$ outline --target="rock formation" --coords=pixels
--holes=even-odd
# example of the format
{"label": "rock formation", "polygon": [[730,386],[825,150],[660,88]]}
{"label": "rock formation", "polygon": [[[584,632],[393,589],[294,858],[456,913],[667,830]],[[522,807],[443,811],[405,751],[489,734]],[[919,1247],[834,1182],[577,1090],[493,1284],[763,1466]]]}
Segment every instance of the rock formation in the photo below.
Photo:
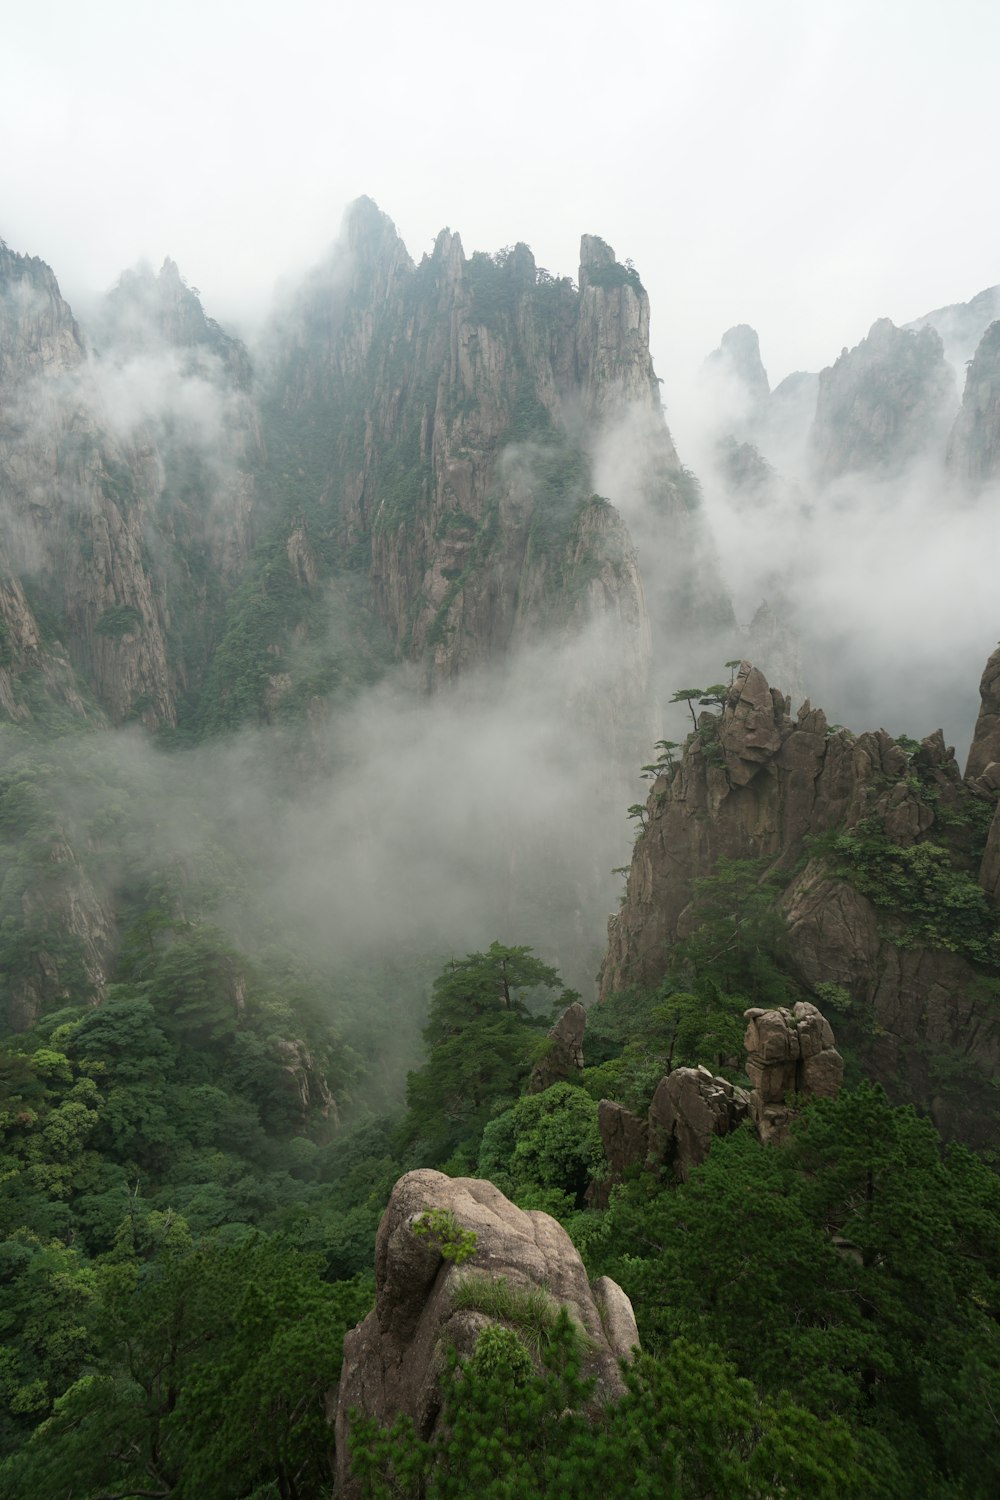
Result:
{"label": "rock formation", "polygon": [[884,318],[874,323],[867,337],[851,351],[845,350],[833,366],[821,372],[811,442],[818,475],[823,482],[858,471],[886,477],[899,472],[918,456],[943,447],[944,436],[952,422],[957,401],[953,374],[946,362],[940,337],[929,325],[917,334],[900,329]]}
{"label": "rock formation", "polygon": [[743,410],[730,413],[735,431],[752,430],[767,405],[770,392],[767,374],[762,362],[757,332],[750,326],[741,324],[731,328],[724,333],[719,347],[709,355],[706,364],[711,375],[720,377],[729,384],[731,396],[736,397]]}
{"label": "rock formation", "polygon": [[592,1207],[606,1207],[611,1188],[638,1165],[658,1174],[668,1171],[683,1183],[707,1157],[714,1137],[726,1136],[749,1117],[763,1144],[784,1142],[798,1106],[809,1097],[837,1098],[843,1079],[843,1060],[835,1048],[831,1026],[817,1008],[808,1002],[798,1002],[793,1009],[748,1009],[745,1044],[748,1054],[746,1069],[753,1088],[749,1091],[711,1073],[705,1066],[676,1068],[662,1078],[655,1089],[645,1121],[620,1104],[603,1099],[598,1106],[598,1123],[610,1176],[592,1185],[587,1197]]}
{"label": "rock formation", "polygon": [[745,1091],[714,1075],[705,1066],[694,1068],[677,1068],[661,1079],[653,1095],[648,1116],[648,1164],[658,1170],[671,1169],[680,1181],[687,1181],[691,1170],[706,1160],[713,1137],[726,1135],[747,1116],[748,1097]]}
{"label": "rock formation", "polygon": [[[664,422],[648,346],[649,302],[637,274],[595,235],[582,238],[578,287],[537,267],[527,246],[467,257],[457,233],[442,230],[431,254],[414,266],[389,219],[365,198],[348,210],[342,240],[325,265],[307,279],[275,328],[269,404],[314,470],[323,502],[316,517],[344,547],[366,557],[374,605],[400,655],[421,663],[430,683],[442,683],[540,639],[572,641],[596,627],[615,670],[601,679],[601,720],[622,740],[648,702],[650,634],[635,549],[617,509],[599,496],[593,454],[626,426],[630,482],[649,494],[657,506],[660,550],[666,540],[689,560],[699,544],[700,523],[687,507],[688,484]],[[689,609],[691,585],[679,574],[671,608],[676,621]],[[573,696],[584,698],[598,658],[592,653]],[[707,579],[707,561],[698,587],[721,594]],[[612,485],[621,465],[606,466]]]}
{"label": "rock formation", "polygon": [[573,1080],[584,1068],[583,1039],[586,1023],[586,1012],[581,1002],[574,1002],[564,1011],[548,1034],[548,1049],[533,1069],[526,1090],[528,1094],[542,1093],[556,1082]]}
{"label": "rock formation", "polygon": [[966,303],[953,304],[934,310],[903,326],[906,330],[917,332],[928,326],[934,329],[942,339],[945,356],[960,371],[969,361],[990,324],[1000,318],[1000,286],[993,286],[978,293]]}
{"label": "rock formation", "polygon": [[[983,777],[992,763],[1000,763],[1000,646],[989,657],[981,678],[979,690],[981,703],[965,768],[965,779],[974,781]],[[993,789],[990,781],[987,789]]]}
{"label": "rock formation", "polygon": [[[828,726],[824,713],[805,703],[793,718],[789,702],[748,663],[742,665],[720,716],[704,715],[676,770],[654,782],[647,804],[647,826],[635,843],[624,904],[609,924],[609,945],[601,976],[601,995],[632,985],[651,987],[663,979],[671,945],[691,932],[699,917],[691,899],[692,881],[713,875],[720,858],[757,861],[762,877],[778,877],[785,884],[776,906],[784,921],[783,966],[808,995],[822,984],[841,988],[861,1029],[852,1039],[870,1070],[892,1090],[931,1111],[942,1128],[979,1140],[993,1128],[981,1111],[1000,1061],[1000,1026],[986,999],[978,970],[960,954],[887,920],[878,906],[819,856],[808,858],[807,838],[866,825],[897,848],[923,843],[945,850],[957,871],[974,880],[980,871],[982,802],[996,802],[987,777],[966,784],[939,732],[927,737],[914,753],[881,730],[859,736]],[[988,687],[970,766],[976,772],[992,741],[992,687]],[[948,1084],[949,1059],[959,1060],[965,1082]]]}
{"label": "rock formation", "polygon": [[[336,1418],[339,1493],[347,1500],[361,1492],[349,1475],[350,1413],[353,1407],[385,1424],[406,1413],[425,1439],[434,1431],[440,1408],[439,1379],[449,1345],[468,1356],[490,1318],[476,1309],[456,1310],[455,1289],[462,1282],[505,1278],[513,1289],[544,1289],[589,1336],[584,1371],[597,1377],[596,1400],[614,1399],[624,1391],[619,1365],[639,1342],[629,1298],[607,1277],[590,1286],[580,1257],[563,1228],[545,1213],[520,1211],[487,1180],[449,1178],[433,1170],[416,1170],[398,1180],[378,1229],[375,1257],[376,1305],[364,1322],[346,1335]],[[444,1257],[435,1237],[413,1232],[423,1216],[433,1210],[453,1214],[459,1228],[476,1234],[475,1254],[460,1267]]]}
{"label": "rock formation", "polygon": [[967,371],[961,409],[954,425],[948,447],[948,464],[965,482],[970,489],[976,490],[1000,477],[1000,321],[995,321],[986,330]]}
{"label": "rock formation", "polygon": [[748,1024],[745,1041],[747,1052],[746,1070],[753,1087],[749,1100],[750,1113],[762,1141],[766,1143],[782,1141],[786,1136],[795,1108],[788,1103],[789,1096],[799,1099],[837,1097],[843,1080],[843,1060],[835,1048],[832,1028],[818,1009],[808,1002],[797,1002],[793,1008],[751,1009],[745,1013]]}
{"label": "rock formation", "polygon": [[[215,328],[169,262],[159,280],[125,277],[103,322],[106,343],[104,361],[90,354],[50,269],[40,261],[0,248],[0,498],[6,525],[0,577],[8,577],[3,610],[7,645],[0,662],[0,712],[26,723],[37,714],[39,694],[74,714],[121,722],[138,719],[151,729],[175,723],[178,693],[187,686],[190,671],[202,668],[219,579],[233,579],[248,557],[253,487],[249,472],[260,456],[246,351]],[[137,304],[143,310],[144,352],[139,357]],[[49,628],[40,633],[35,613],[42,609]]]}

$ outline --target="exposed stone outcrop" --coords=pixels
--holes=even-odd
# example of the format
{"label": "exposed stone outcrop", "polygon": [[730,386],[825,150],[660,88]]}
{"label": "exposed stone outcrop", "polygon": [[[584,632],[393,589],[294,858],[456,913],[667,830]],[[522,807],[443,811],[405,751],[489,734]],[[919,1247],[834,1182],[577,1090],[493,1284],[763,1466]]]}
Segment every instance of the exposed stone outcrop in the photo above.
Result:
{"label": "exposed stone outcrop", "polygon": [[867,337],[851,351],[844,351],[834,365],[821,373],[811,441],[818,477],[827,481],[856,471],[888,476],[898,472],[920,455],[943,447],[944,437],[954,418],[957,398],[953,373],[945,361],[942,340],[930,325],[916,333],[905,331],[884,318],[874,323]]}
{"label": "exposed stone outcrop", "polygon": [[948,466],[962,477],[972,490],[1000,478],[1000,321],[995,321],[985,332],[967,372],[961,408],[954,425],[948,447]]}
{"label": "exposed stone outcrop", "polygon": [[965,303],[952,304],[932,311],[905,325],[905,329],[917,332],[928,326],[932,327],[942,339],[946,358],[958,369],[963,368],[972,357],[989,325],[1000,318],[1000,286],[993,286],[980,292]]}
{"label": "exposed stone outcrop", "polygon": [[740,324],[724,332],[719,348],[709,355],[706,363],[711,373],[720,374],[731,382],[734,388],[742,394],[746,404],[746,411],[742,414],[750,425],[762,413],[768,401],[770,390],[767,374],[762,362],[757,332],[750,325]]}
{"label": "exposed stone outcrop", "polygon": [[278,1061],[282,1082],[287,1093],[294,1104],[300,1129],[315,1134],[320,1121],[332,1131],[339,1121],[337,1106],[324,1073],[318,1068],[308,1047],[302,1040],[275,1038],[272,1045]]}
{"label": "exposed stone outcrop", "polygon": [[816,1007],[808,1002],[797,1002],[793,1008],[751,1009],[746,1012],[748,1024],[745,1040],[747,1052],[746,1070],[753,1087],[749,1098],[750,1112],[760,1136],[765,1143],[785,1139],[795,1109],[786,1102],[790,1095],[798,1099],[837,1097],[843,1080],[843,1060],[835,1048],[833,1033],[829,1023]]}
{"label": "exposed stone outcrop", "polygon": [[94,1003],[104,998],[116,937],[114,915],[104,895],[97,890],[61,829],[55,828],[48,842],[46,859],[35,861],[30,879],[23,886],[17,903],[18,917],[25,934],[26,960],[19,974],[6,976],[8,995],[5,1022],[12,1031],[22,1031],[34,1025],[44,1010],[79,993],[79,977],[70,989],[65,972],[80,969]]}
{"label": "exposed stone outcrop", "polygon": [[[611,492],[599,499],[590,460],[594,447],[623,422],[642,426],[642,443],[629,436],[629,480],[652,492],[658,512],[658,544],[690,557],[701,531],[686,502],[685,478],[665,424],[648,346],[649,302],[638,276],[597,236],[582,237],[579,288],[538,268],[526,244],[494,256],[465,254],[459,235],[442,230],[430,255],[414,266],[389,219],[365,198],[348,210],[342,238],[326,265],[306,280],[276,330],[272,389],[307,458],[315,450],[333,528],[348,547],[370,548],[370,580],[376,609],[400,654],[421,663],[431,683],[442,683],[548,635],[574,639],[595,624],[610,635],[616,670],[602,676],[600,722],[622,738],[648,700],[650,634],[636,554]],[[677,619],[689,608],[682,580],[673,601]]]}
{"label": "exposed stone outcrop", "polygon": [[605,1154],[614,1180],[620,1180],[629,1167],[646,1160],[649,1148],[649,1120],[641,1118],[619,1103],[602,1099],[598,1106],[598,1125]]}
{"label": "exposed stone outcrop", "polygon": [[548,1049],[533,1069],[526,1090],[528,1094],[541,1093],[555,1083],[575,1079],[584,1067],[583,1039],[586,1023],[586,1012],[581,1002],[573,1002],[562,1014],[548,1033]]}
{"label": "exposed stone outcrop", "polygon": [[[629,1300],[617,1285],[604,1277],[591,1288],[578,1253],[561,1225],[544,1213],[520,1211],[487,1180],[449,1178],[432,1170],[417,1170],[398,1180],[379,1226],[375,1251],[376,1307],[345,1339],[336,1421],[339,1494],[348,1500],[361,1492],[349,1475],[350,1412],[353,1407],[387,1425],[403,1412],[412,1418],[421,1436],[430,1436],[438,1420],[440,1400],[438,1383],[449,1344],[468,1356],[490,1318],[478,1310],[456,1311],[453,1300],[457,1283],[473,1277],[506,1278],[513,1288],[544,1288],[589,1335],[584,1368],[597,1377],[596,1400],[615,1398],[625,1390],[619,1364],[639,1342]],[[429,1209],[453,1213],[461,1228],[476,1233],[475,1256],[459,1268],[443,1257],[434,1238],[413,1233],[415,1225]]]}
{"label": "exposed stone outcrop", "polygon": [[[4,521],[4,569],[20,588],[30,578],[32,611],[41,607],[57,638],[41,642],[21,609],[20,651],[0,661],[0,712],[24,720],[32,711],[19,681],[41,682],[45,696],[81,714],[88,687],[113,723],[138,719],[151,729],[175,723],[178,693],[204,661],[205,626],[218,603],[218,578],[233,579],[247,558],[253,497],[252,469],[260,457],[257,417],[248,393],[249,363],[244,349],[217,329],[169,262],[158,280],[136,273],[111,295],[115,314],[104,317],[104,359],[89,353],[52,272],[43,263],[0,247],[0,504]],[[66,662],[81,681],[71,682]]]}
{"label": "exposed stone outcrop", "polygon": [[[786,881],[777,907],[786,923],[782,963],[807,994],[828,983],[845,990],[853,1015],[864,1023],[852,1042],[885,1085],[978,1140],[993,1128],[982,1116],[975,1076],[991,1077],[1000,1066],[1000,1028],[973,965],[947,948],[921,946],[903,932],[897,943],[892,926],[870,900],[818,858],[804,861],[806,838],[871,820],[892,844],[906,847],[926,840],[949,849],[958,868],[975,878],[979,870],[977,802],[996,795],[982,774],[975,785],[965,784],[940,732],[927,737],[913,755],[882,730],[861,735],[830,729],[822,712],[805,703],[793,719],[788,701],[748,663],[742,664],[720,717],[705,714],[676,771],[655,781],[647,805],[647,827],[635,843],[624,905],[609,923],[609,946],[601,974],[601,995],[632,985],[652,987],[665,975],[671,945],[690,932],[698,917],[691,901],[692,881],[713,875],[719,859],[759,860],[761,871]],[[954,1099],[935,1073],[933,1058],[960,1058],[969,1078]],[[986,688],[977,755],[990,754],[992,687]]]}
{"label": "exposed stone outcrop", "polygon": [[606,1207],[612,1186],[622,1181],[627,1171],[641,1165],[657,1174],[667,1171],[686,1183],[692,1170],[706,1160],[714,1137],[726,1136],[749,1116],[763,1144],[785,1141],[798,1103],[810,1097],[836,1098],[843,1080],[843,1060],[835,1049],[832,1028],[818,1009],[808,1002],[798,1002],[793,1009],[748,1009],[745,1043],[748,1053],[746,1070],[753,1087],[751,1092],[711,1073],[705,1066],[676,1068],[662,1078],[655,1089],[645,1121],[618,1103],[602,1099],[598,1108],[598,1124],[609,1169],[608,1177],[592,1184],[587,1196],[592,1207]]}
{"label": "exposed stone outcrop", "polygon": [[691,1170],[705,1161],[714,1137],[727,1135],[747,1116],[748,1097],[745,1091],[714,1075],[704,1066],[694,1068],[677,1068],[660,1080],[651,1101],[648,1119],[649,1154],[647,1163],[656,1169],[671,1168],[680,1181],[687,1181]]}

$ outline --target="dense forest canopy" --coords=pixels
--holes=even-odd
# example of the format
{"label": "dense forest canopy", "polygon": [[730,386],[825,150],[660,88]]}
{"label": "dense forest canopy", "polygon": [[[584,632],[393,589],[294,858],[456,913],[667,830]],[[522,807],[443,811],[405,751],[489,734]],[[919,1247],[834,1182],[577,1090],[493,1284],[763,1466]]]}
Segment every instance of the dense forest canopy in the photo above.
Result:
{"label": "dense forest canopy", "polygon": [[[754,655],[791,690],[823,635],[776,551],[770,603],[740,627],[710,531],[713,506],[798,529],[822,506],[855,522],[868,495],[905,505],[929,442],[967,517],[991,503],[996,333],[977,327],[969,400],[960,411],[939,333],[882,326],[814,381],[802,430],[784,438],[752,329],[732,329],[710,370],[748,386],[701,486],[673,449],[648,351],[649,302],[637,269],[587,234],[576,280],[538,268],[526,244],[468,257],[450,230],[415,265],[385,214],[361,199],[334,253],[291,292],[253,355],[208,316],[175,265],[128,273],[81,329],[47,265],[0,246],[0,1487],[4,1500],[321,1500],[340,1474],[363,1496],[534,1495],[992,1497],[998,1490],[1000,1188],[995,1174],[1000,980],[1000,655],[991,656],[965,774],[942,737],[845,728],[765,680]],[[559,1221],[595,1282],[606,1275],[632,1300],[641,1346],[610,1402],[588,1370],[588,1339],[550,1289],[470,1282],[463,1296],[485,1325],[471,1350],[443,1352],[434,1421],[356,1413],[347,1439],[331,1425],[345,1339],[376,1299],[376,1230],[397,1180],[418,1168],[491,1181],[515,1207]],[[833,1086],[813,1088],[802,1069],[766,1101],[746,1022],[773,1013],[817,1035]],[[693,1162],[646,1130],[664,1080],[700,1077],[730,1112]],[[476,1231],[429,1209],[420,1235],[450,1267],[475,1260]],[[607,1110],[633,1143],[616,1163]],[[772,462],[795,451],[812,459],[784,476]]]}

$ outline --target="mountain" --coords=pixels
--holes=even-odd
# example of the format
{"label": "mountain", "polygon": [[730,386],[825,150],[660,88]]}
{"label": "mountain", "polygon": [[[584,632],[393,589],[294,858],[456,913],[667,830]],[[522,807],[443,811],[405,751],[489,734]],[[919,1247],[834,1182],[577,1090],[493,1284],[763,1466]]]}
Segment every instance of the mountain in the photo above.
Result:
{"label": "mountain", "polygon": [[[429,685],[452,682],[464,671],[496,662],[543,637],[555,643],[595,632],[612,667],[601,676],[608,721],[633,723],[649,695],[650,627],[635,546],[616,506],[619,494],[602,492],[601,453],[629,427],[629,500],[654,514],[658,549],[690,557],[704,542],[689,485],[665,425],[648,347],[649,303],[638,277],[596,236],[583,236],[578,285],[538,269],[527,245],[466,257],[458,235],[443,230],[431,254],[414,266],[389,219],[363,198],[349,210],[339,245],[290,298],[272,327],[268,373],[269,447],[307,466],[314,497],[309,521],[367,576],[373,605],[399,656],[417,663]],[[674,630],[706,595],[725,613],[725,594],[707,559],[697,573],[679,569],[665,598],[655,589],[653,632]]]}
{"label": "mountain", "polygon": [[996,1128],[995,1082],[1000,1064],[1000,1032],[989,996],[1000,970],[994,845],[997,656],[983,678],[983,707],[965,780],[939,732],[917,743],[892,739],[884,730],[854,736],[805,702],[793,717],[790,701],[744,661],[718,711],[702,713],[678,763],[653,782],[621,909],[611,920],[600,990],[605,997],[632,985],[646,990],[662,981],[699,915],[698,890],[739,867],[749,892],[758,890],[778,925],[768,940],[782,972],[831,1011],[838,1033],[858,1049],[866,1074],[930,1113],[944,1133],[987,1144]]}
{"label": "mountain", "polygon": [[205,664],[211,619],[220,611],[219,585],[241,569],[249,552],[254,468],[260,456],[246,352],[213,328],[169,261],[158,279],[127,275],[108,299],[100,322],[108,353],[101,359],[91,354],[52,273],[41,261],[0,250],[0,399],[4,469],[3,510],[8,591],[9,685],[3,696],[9,716],[25,723],[46,712],[158,728],[176,725],[179,699]]}
{"label": "mountain", "polygon": [[[704,372],[709,399],[696,478],[673,445],[649,351],[649,303],[636,268],[585,233],[575,282],[539,268],[526,244],[468,255],[451,229],[415,264],[386,214],[359,199],[330,253],[285,293],[252,349],[217,325],[173,261],[127,271],[81,327],[44,262],[0,248],[0,1500],[195,1493],[203,1500],[358,1493],[676,1494],[983,1498],[997,1493],[999,1203],[993,1166],[1000,1057],[1000,649],[988,659],[965,773],[942,733],[854,732],[869,706],[886,722],[967,706],[993,618],[996,331],[987,297],[901,330],[884,320],[826,371],[770,386],[753,329],[731,328]],[[800,683],[832,696],[849,729],[786,695]],[[951,345],[978,338],[958,418]],[[591,1005],[604,921],[620,874],[628,876]]]}

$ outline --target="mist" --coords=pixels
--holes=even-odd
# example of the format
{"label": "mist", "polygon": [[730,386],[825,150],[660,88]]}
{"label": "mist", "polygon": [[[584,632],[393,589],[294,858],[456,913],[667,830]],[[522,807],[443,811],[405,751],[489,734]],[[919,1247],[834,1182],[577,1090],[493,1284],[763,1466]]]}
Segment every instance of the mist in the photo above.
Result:
{"label": "mist", "polygon": [[[816,376],[802,377],[800,390],[757,410],[745,386],[723,367],[704,367],[692,384],[676,425],[702,486],[704,510],[745,643],[753,648],[752,617],[767,603],[780,623],[801,675],[789,682],[781,675],[789,658],[755,659],[773,683],[793,697],[793,710],[804,697],[855,732],[881,727],[918,738],[940,727],[963,764],[978,710],[978,679],[1000,632],[990,560],[1000,543],[1000,508],[995,484],[974,493],[944,461],[949,426],[956,409],[965,369],[955,368],[956,408],[943,414],[939,431],[928,434],[927,451],[888,474],[853,472],[822,482],[810,447]],[[756,444],[765,466],[758,483],[735,485],[727,471],[720,438]]]}

